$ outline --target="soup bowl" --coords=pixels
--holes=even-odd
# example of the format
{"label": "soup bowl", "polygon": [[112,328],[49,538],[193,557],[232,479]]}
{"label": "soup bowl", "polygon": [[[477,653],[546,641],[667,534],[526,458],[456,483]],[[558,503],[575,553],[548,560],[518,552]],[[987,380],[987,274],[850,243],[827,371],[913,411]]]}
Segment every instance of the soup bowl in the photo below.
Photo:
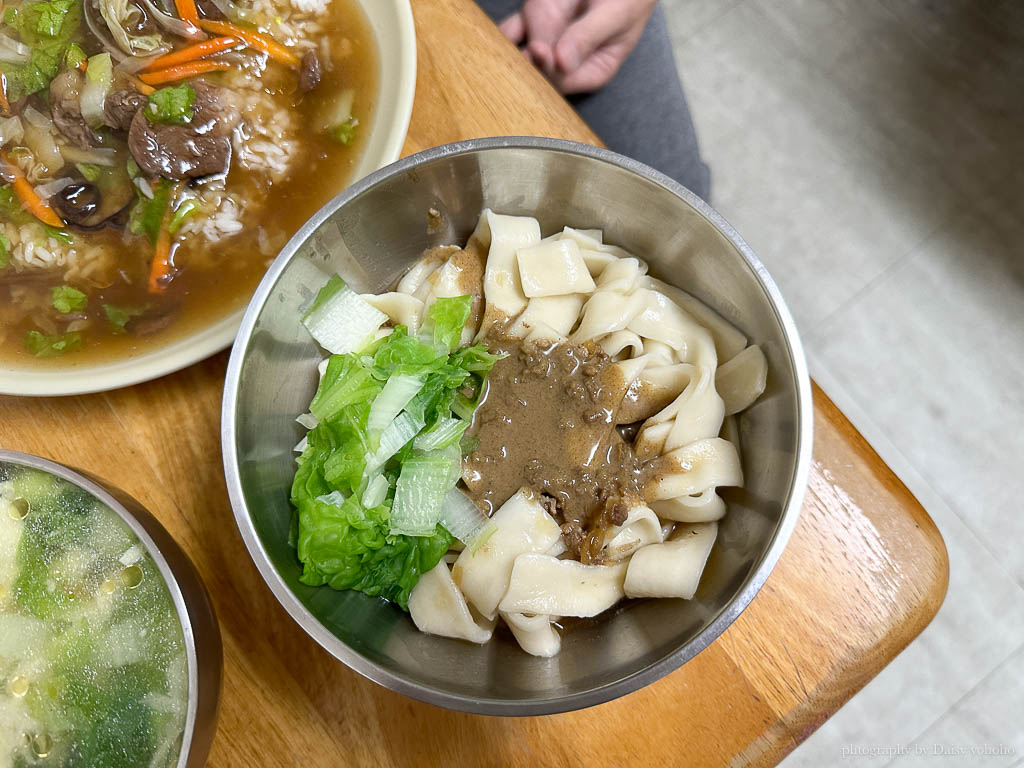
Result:
{"label": "soup bowl", "polygon": [[121,519],[145,550],[167,588],[176,618],[182,630],[187,671],[187,696],[183,736],[175,768],[200,768],[205,765],[216,727],[222,672],[222,643],[218,624],[205,588],[192,562],[159,521],[136,500],[94,476],[39,457],[7,450],[0,450],[0,463],[45,473],[80,489],[105,506]]}
{"label": "soup bowl", "polygon": [[[732,623],[764,583],[794,528],[802,501],[811,452],[811,398],[806,365],[796,329],[777,288],[756,256],[722,217],[689,191],[644,165],[599,148],[551,139],[498,137],[447,145],[405,159],[362,180],[327,205],[292,239],[269,270],[246,313],[229,364],[222,412],[222,443],[227,484],[238,527],[263,578],[287,611],[321,646],[356,671],[393,690],[438,705],[479,714],[538,715],[587,707],[628,693],[663,676],[699,653]],[[321,352],[300,322],[301,308],[335,271],[360,292],[386,290],[428,247],[465,243],[482,209],[537,218],[545,235],[567,226],[603,229],[605,242],[619,245],[649,261],[651,273],[695,294],[761,345],[769,364],[767,390],[738,420],[746,487],[724,491],[729,508],[694,600],[629,601],[563,635],[561,653],[550,659],[527,656],[509,636],[497,635],[482,646],[420,633],[398,606],[358,593],[300,584],[301,566],[288,538],[292,515],[288,496],[295,467],[293,448],[304,432],[293,419],[306,410],[317,385]]]}
{"label": "soup bowl", "polygon": [[[232,343],[244,310],[239,308],[162,346],[148,347],[134,356],[88,361],[77,365],[72,357],[61,359],[68,364],[59,368],[38,366],[31,361],[0,360],[0,394],[35,396],[67,395],[109,390],[153,379],[178,370],[225,349]],[[376,41],[379,64],[379,85],[371,124],[359,127],[368,138],[351,171],[350,179],[358,179],[399,158],[408,129],[413,104],[416,78],[416,42],[413,18],[409,0],[356,0]]]}

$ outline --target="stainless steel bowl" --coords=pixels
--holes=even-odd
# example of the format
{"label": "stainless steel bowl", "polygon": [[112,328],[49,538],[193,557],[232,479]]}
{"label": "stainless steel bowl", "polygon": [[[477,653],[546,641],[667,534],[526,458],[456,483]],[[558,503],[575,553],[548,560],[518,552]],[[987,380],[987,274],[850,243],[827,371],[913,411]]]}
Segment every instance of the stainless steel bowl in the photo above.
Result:
{"label": "stainless steel bowl", "polygon": [[201,768],[205,765],[216,727],[222,672],[222,647],[219,627],[205,588],[192,562],[163,526],[135,499],[92,475],[39,457],[7,450],[0,450],[0,461],[39,470],[58,477],[86,491],[120,516],[138,538],[151,557],[167,586],[182,627],[186,651],[188,674],[188,699],[185,728],[177,768]]}
{"label": "stainless steel bowl", "polygon": [[[628,693],[665,675],[699,653],[731,624],[764,583],[794,528],[802,500],[811,453],[811,397],[804,356],[793,321],[764,266],[728,224],[697,196],[644,165],[599,148],[552,139],[496,138],[446,145],[402,160],[362,180],[328,204],[295,235],[269,269],[245,315],[230,361],[223,404],[222,439],[227,484],[239,529],[262,576],[288,612],[322,646],[353,669],[388,688],[437,705],[483,714],[536,715],[582,708]],[[531,658],[501,634],[484,647],[421,634],[397,607],[359,593],[302,586],[296,553],[288,543],[291,515],[289,491],[294,469],[292,448],[302,435],[293,418],[306,410],[317,384],[318,349],[300,323],[300,306],[336,271],[360,291],[385,291],[427,247],[465,241],[485,206],[503,213],[537,216],[546,235],[567,225],[604,229],[606,241],[620,245],[648,260],[655,274],[696,294],[761,344],[771,366],[766,393],[739,421],[746,488],[728,494],[729,510],[695,599],[633,601],[597,622],[565,634],[560,655],[551,659]]]}

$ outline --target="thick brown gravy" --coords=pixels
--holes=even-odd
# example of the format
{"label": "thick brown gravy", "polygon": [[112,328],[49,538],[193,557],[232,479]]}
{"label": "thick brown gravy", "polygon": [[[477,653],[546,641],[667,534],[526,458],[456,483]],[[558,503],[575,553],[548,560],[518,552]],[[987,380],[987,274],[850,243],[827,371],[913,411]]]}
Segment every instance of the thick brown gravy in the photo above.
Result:
{"label": "thick brown gravy", "polygon": [[490,515],[523,486],[535,491],[561,525],[567,549],[584,563],[600,562],[605,529],[623,523],[630,506],[638,501],[648,469],[616,427],[615,411],[625,389],[621,375],[604,352],[595,346],[490,340],[490,350],[508,353],[490,372],[485,399],[476,412],[470,432],[480,443],[464,464],[463,479],[472,498]]}

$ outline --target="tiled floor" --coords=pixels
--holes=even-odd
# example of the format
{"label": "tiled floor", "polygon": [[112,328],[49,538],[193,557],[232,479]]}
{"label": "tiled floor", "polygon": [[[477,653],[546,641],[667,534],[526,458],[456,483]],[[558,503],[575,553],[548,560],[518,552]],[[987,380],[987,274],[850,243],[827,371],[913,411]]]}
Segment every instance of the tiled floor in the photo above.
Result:
{"label": "tiled floor", "polygon": [[[1024,3],[1019,0],[665,0],[680,70],[713,179],[713,203],[754,247],[778,281],[803,332],[814,376],[923,502],[945,536],[952,575],[947,600],[934,622],[890,666],[786,760],[787,767],[837,765],[1024,766],[1024,414],[1024,42]],[[898,748],[896,756],[843,758],[843,746]]]}

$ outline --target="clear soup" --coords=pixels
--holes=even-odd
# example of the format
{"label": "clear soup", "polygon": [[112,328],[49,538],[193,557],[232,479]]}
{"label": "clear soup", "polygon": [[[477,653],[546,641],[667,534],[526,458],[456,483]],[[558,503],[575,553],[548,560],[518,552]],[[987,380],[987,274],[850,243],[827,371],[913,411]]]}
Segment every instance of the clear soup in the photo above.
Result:
{"label": "clear soup", "polygon": [[181,749],[188,698],[187,660],[181,624],[167,587],[153,561],[122,518],[79,487],[40,471],[0,462],[0,765],[22,768],[29,766],[153,767],[175,766]]}

